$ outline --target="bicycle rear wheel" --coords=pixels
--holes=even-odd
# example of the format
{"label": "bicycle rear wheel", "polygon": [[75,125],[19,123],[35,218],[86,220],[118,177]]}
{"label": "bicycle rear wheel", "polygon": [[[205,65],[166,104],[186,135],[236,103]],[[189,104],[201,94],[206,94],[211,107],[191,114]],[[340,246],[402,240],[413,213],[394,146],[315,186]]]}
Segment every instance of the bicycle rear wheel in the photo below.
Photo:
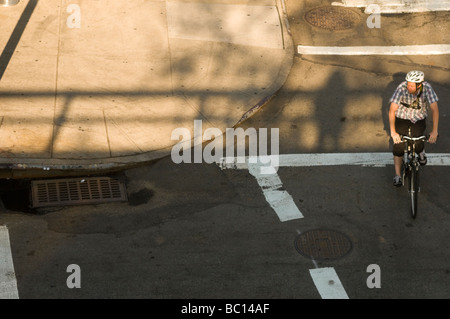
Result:
{"label": "bicycle rear wheel", "polygon": [[411,214],[413,219],[417,218],[418,204],[419,182],[418,177],[419,179],[419,171],[416,167],[412,167],[412,169],[409,173],[409,188],[411,203]]}

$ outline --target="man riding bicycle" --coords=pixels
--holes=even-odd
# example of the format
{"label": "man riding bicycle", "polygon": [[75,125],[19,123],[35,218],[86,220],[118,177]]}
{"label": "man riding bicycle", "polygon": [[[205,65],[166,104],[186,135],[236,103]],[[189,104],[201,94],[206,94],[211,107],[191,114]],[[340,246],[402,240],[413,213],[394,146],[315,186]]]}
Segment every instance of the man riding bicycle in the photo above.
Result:
{"label": "man riding bicycle", "polygon": [[[432,110],[433,127],[428,142],[435,143],[438,136],[438,127],[439,119],[438,98],[430,84],[424,80],[424,73],[420,71],[410,71],[406,76],[405,81],[398,86],[390,100],[389,120],[391,135],[394,143],[393,148],[395,175],[393,184],[400,187],[402,184],[401,172],[402,160],[404,152],[404,146],[401,140],[401,135],[407,135],[409,127],[411,127],[411,132],[413,137],[418,137],[424,134],[426,127],[426,119],[428,115],[428,107]],[[416,147],[416,151],[419,155],[419,163],[426,166],[427,160],[424,148],[424,142],[419,142]]]}

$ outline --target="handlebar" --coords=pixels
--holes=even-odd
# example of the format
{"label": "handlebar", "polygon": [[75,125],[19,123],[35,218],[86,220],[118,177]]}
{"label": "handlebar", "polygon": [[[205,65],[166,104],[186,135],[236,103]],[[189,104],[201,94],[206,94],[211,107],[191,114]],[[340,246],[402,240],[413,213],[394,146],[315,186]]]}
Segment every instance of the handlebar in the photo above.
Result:
{"label": "handlebar", "polygon": [[401,137],[402,142],[411,141],[413,142],[425,140],[428,141],[429,137],[429,135],[425,136],[416,137],[402,136],[401,134],[400,138]]}

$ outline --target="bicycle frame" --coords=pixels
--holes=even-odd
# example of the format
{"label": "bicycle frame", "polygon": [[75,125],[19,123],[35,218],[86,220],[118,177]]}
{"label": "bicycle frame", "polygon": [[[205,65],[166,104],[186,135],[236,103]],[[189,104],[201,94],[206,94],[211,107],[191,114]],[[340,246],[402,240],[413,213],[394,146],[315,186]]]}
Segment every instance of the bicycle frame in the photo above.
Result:
{"label": "bicycle frame", "polygon": [[417,142],[427,140],[427,136],[413,137],[411,135],[411,128],[409,128],[408,136],[401,136],[402,140],[405,144],[405,149],[403,159],[403,168],[402,181],[404,186],[405,176],[409,176],[409,191],[411,199],[411,213],[413,218],[416,218],[417,212],[418,192],[420,191],[419,182],[419,173],[420,165],[418,161],[418,157],[416,154],[416,146]]}
{"label": "bicycle frame", "polygon": [[[420,166],[418,162],[417,157],[415,150],[416,145],[417,141],[423,140],[424,136],[419,138],[411,138],[407,136],[403,136],[401,141],[405,143],[405,149],[403,159],[403,168],[405,169],[403,173],[403,185],[405,176],[406,175],[414,169],[414,170],[418,170]],[[408,143],[408,141],[410,141],[413,143]]]}

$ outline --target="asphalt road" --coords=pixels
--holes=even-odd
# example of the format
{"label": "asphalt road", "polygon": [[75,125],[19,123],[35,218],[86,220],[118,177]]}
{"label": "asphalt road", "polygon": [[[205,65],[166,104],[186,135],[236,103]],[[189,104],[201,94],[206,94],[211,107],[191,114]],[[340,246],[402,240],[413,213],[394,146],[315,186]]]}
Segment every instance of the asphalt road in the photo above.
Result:
{"label": "asphalt road", "polygon": [[[393,166],[370,167],[352,166],[280,167],[277,175],[303,217],[282,222],[266,199],[255,177],[246,169],[222,169],[216,164],[176,164],[168,157],[147,165],[119,173],[127,185],[128,202],[42,209],[35,213],[25,213],[11,210],[1,213],[2,220],[8,225],[18,289],[20,298],[119,298],[172,299],[321,299],[319,289],[331,289],[339,283],[330,279],[323,288],[314,281],[313,269],[334,269],[342,289],[349,299],[448,299],[450,295],[450,277],[448,231],[450,225],[449,166],[427,166],[422,171],[418,218],[410,218],[407,189],[392,187]],[[385,114],[386,103],[401,75],[392,76],[391,68],[400,71],[419,66],[428,71],[448,72],[448,68],[428,65],[425,58],[421,61],[368,57],[350,58],[295,56],[291,74],[282,90],[262,109],[242,125],[243,128],[279,128],[281,154],[389,152],[390,144]],[[340,233],[344,241],[337,247],[344,253],[330,260],[307,257],[299,248],[299,238],[310,231]],[[440,139],[438,145],[427,145],[427,152],[448,153],[449,145],[445,103],[450,97],[450,84],[435,82],[442,103]],[[78,265],[80,288],[68,288],[74,272],[68,270],[69,265]],[[377,287],[369,287],[373,277],[371,265],[378,265]],[[317,246],[327,249],[328,235],[316,240]],[[299,39],[304,33],[292,23],[293,39]],[[288,7],[292,20],[295,16],[295,7]]]}

